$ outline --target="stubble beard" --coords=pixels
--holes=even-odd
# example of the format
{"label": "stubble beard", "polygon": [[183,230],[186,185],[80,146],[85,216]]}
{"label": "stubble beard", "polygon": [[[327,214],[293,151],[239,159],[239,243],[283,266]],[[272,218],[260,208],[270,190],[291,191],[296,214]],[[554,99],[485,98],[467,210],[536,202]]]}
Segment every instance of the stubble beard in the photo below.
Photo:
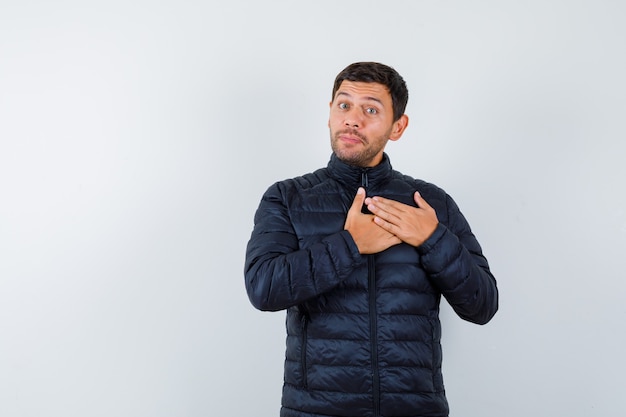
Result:
{"label": "stubble beard", "polygon": [[[388,139],[388,135],[382,138],[375,140],[374,144],[366,137],[359,133],[349,129],[347,129],[334,133],[330,131],[331,144],[331,148],[340,160],[349,165],[360,167],[368,167],[374,159],[384,147]],[[340,141],[339,136],[346,133],[359,137],[362,141],[361,149],[353,149],[342,147]],[[359,145],[355,145],[357,148]]]}

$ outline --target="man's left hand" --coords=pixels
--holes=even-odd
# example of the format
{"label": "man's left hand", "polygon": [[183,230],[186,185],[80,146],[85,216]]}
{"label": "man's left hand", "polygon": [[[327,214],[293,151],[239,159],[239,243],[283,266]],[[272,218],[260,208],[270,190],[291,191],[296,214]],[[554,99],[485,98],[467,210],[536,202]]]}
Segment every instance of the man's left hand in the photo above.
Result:
{"label": "man's left hand", "polygon": [[406,243],[416,247],[425,242],[432,234],[435,230],[438,224],[438,219],[435,211],[422,197],[416,190],[414,197],[417,207],[410,206],[396,201],[377,196],[366,198],[365,203],[370,211],[375,215],[374,222],[384,229],[393,234]]}

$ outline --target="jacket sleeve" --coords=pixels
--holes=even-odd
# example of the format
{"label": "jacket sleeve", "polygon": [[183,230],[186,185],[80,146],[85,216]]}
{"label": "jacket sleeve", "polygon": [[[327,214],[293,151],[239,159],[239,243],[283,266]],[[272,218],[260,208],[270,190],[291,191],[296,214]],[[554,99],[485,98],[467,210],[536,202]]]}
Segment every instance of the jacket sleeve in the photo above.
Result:
{"label": "jacket sleeve", "polygon": [[244,271],[246,288],[249,299],[255,308],[266,311],[276,311],[294,306],[330,290],[346,278],[362,260],[357,247],[348,231],[342,230],[327,236],[305,249],[300,249],[299,240],[291,221],[289,211],[281,192],[280,182],[267,189],[255,214],[254,227],[247,247]]}
{"label": "jacket sleeve", "polygon": [[477,240],[472,232],[468,223],[451,197],[446,195],[447,217],[447,226],[440,223],[435,231],[427,241],[417,248],[422,260],[422,265],[429,275],[432,283],[438,288],[457,314],[463,319],[478,324],[484,324],[490,321],[498,309],[498,291],[495,278],[490,271],[488,263]]}

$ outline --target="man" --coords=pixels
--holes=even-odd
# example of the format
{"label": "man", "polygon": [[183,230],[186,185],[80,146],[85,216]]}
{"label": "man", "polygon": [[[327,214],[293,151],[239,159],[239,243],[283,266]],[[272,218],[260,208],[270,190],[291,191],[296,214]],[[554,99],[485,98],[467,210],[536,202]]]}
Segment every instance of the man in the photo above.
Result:
{"label": "man", "polygon": [[267,190],[256,212],[254,228],[246,250],[245,281],[248,295],[255,308],[268,311],[287,310],[287,341],[281,417],[314,417],[347,416],[353,417],[448,416],[448,411],[441,372],[439,304],[442,294],[461,318],[479,324],[487,323],[498,309],[498,293],[496,284],[480,246],[454,201],[441,188],[394,171],[384,150],[387,140],[399,140],[408,124],[408,118],[404,113],[409,94],[404,81],[395,70],[383,64],[368,62],[349,65],[336,77],[330,105],[329,126],[333,153],[327,167],[305,175],[276,183]]}

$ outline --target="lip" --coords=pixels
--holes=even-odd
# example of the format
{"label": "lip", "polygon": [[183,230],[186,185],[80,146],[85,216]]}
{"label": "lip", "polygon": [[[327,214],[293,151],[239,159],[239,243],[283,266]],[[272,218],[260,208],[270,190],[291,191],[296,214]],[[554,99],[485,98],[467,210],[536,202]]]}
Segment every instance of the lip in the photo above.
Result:
{"label": "lip", "polygon": [[350,143],[364,143],[363,139],[358,136],[347,133],[343,133],[339,135],[338,134],[339,139],[345,142]]}

